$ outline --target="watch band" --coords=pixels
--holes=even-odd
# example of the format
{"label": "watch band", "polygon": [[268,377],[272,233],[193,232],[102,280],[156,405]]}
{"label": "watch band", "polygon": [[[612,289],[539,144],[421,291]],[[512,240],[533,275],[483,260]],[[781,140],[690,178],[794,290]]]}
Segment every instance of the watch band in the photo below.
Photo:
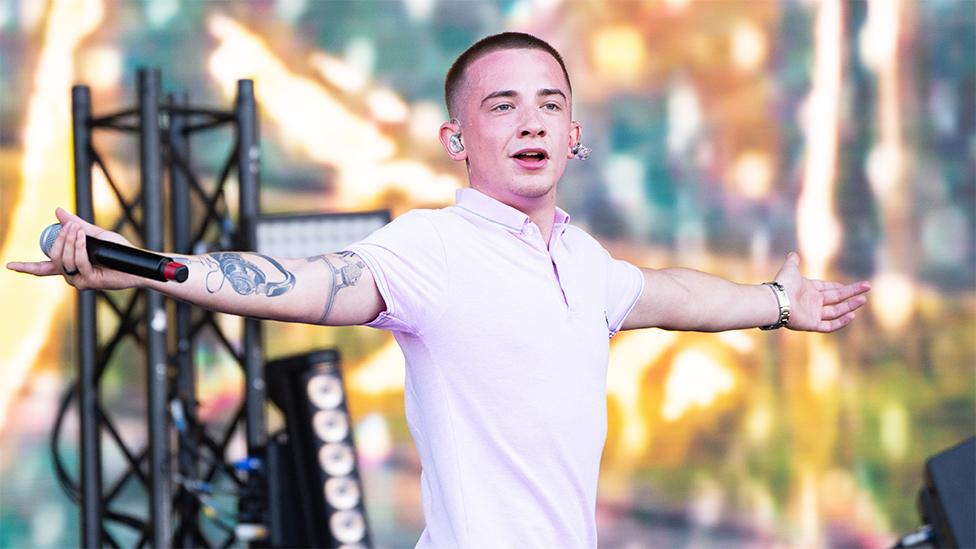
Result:
{"label": "watch band", "polygon": [[789,321],[791,309],[791,305],[787,294],[784,287],[777,281],[761,283],[769,287],[773,292],[777,299],[779,308],[779,319],[773,324],[758,327],[762,330],[771,330],[778,329],[787,325]]}

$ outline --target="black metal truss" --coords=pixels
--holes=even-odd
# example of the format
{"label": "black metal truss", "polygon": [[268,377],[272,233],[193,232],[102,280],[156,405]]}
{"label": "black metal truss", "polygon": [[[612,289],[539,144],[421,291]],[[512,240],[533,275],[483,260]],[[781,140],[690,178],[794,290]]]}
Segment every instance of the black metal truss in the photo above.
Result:
{"label": "black metal truss", "polygon": [[[179,478],[211,482],[220,474],[230,478],[243,494],[240,504],[249,521],[262,522],[267,510],[265,479],[260,471],[241,478],[223,457],[236,429],[243,424],[249,456],[263,459],[266,443],[264,372],[260,322],[252,318],[244,321],[242,353],[236,350],[210,313],[179,302],[168,321],[163,295],[141,289],[126,297],[90,290],[78,293],[78,379],[64,396],[51,438],[57,476],[68,494],[81,508],[81,546],[120,546],[105,526],[109,521],[137,531],[137,546],[228,546],[237,540],[229,527],[224,540],[210,540],[200,525],[201,498],[183,483],[173,489],[170,404],[178,401],[186,417],[186,428],[179,433],[175,464]],[[135,244],[158,250],[164,249],[163,175],[168,173],[172,251],[190,255],[206,235],[216,232],[218,241],[242,250],[254,249],[258,203],[258,138],[253,82],[240,80],[233,110],[225,111],[189,106],[185,93],[162,99],[159,69],[143,69],[137,74],[138,107],[93,118],[88,87],[75,85],[72,92],[76,211],[84,219],[95,224],[92,196],[92,170],[98,167],[122,210],[118,218],[100,223],[116,232],[128,228],[143,240]],[[197,420],[193,355],[195,342],[207,327],[243,370],[246,395],[230,424],[212,437]],[[135,449],[126,443],[99,397],[99,384],[118,348],[127,337],[145,350],[147,374],[147,444]],[[139,136],[141,186],[133,199],[127,200],[91,140],[95,130],[117,131]],[[190,139],[195,133],[228,126],[235,128],[235,143],[212,190],[208,190],[192,169]],[[81,460],[78,483],[72,480],[61,462],[57,447],[64,416],[74,397],[79,401]],[[112,508],[125,485],[135,481],[147,491],[149,517],[140,517]],[[122,454],[127,469],[109,485],[104,485],[101,435],[103,431]],[[103,343],[97,337],[97,300],[107,305],[118,326]],[[228,224],[230,210],[224,190],[232,171],[237,173],[240,199],[236,226]],[[195,228],[193,223],[191,196],[203,205]]]}

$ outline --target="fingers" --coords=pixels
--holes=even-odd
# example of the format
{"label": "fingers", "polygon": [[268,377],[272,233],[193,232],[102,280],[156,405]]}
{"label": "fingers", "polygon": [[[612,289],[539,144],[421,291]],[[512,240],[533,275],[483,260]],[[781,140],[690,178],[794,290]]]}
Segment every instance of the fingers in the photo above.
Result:
{"label": "fingers", "polygon": [[66,226],[63,226],[61,231],[58,234],[49,251],[48,256],[56,265],[60,270],[60,261],[64,247],[65,239],[67,235]]}
{"label": "fingers", "polygon": [[11,270],[23,273],[30,274],[37,276],[61,275],[60,268],[51,261],[44,261],[42,262],[11,262],[7,263],[6,267]]}
{"label": "fingers", "polygon": [[86,243],[86,236],[84,232],[79,230],[76,242],[75,256],[76,268],[79,272],[79,277],[86,281],[94,274],[94,269],[87,254]]}
{"label": "fingers", "polygon": [[55,214],[65,229],[68,224],[74,224],[82,229],[87,235],[97,236],[105,231],[105,230],[97,226],[87,222],[87,221],[61,208],[57,208]]}
{"label": "fingers", "polygon": [[817,290],[824,291],[824,290],[837,289],[844,287],[842,283],[826,281],[818,280],[811,280]]}
{"label": "fingers", "polygon": [[854,296],[862,294],[870,290],[870,283],[866,281],[861,281],[856,283],[837,288],[827,289],[822,291],[823,299],[825,304],[835,304],[847,300]]}
{"label": "fingers", "polygon": [[816,331],[828,333],[836,331],[844,327],[852,321],[855,317],[855,313],[851,312],[836,319],[830,320],[822,320],[817,326]]}
{"label": "fingers", "polygon": [[821,315],[822,320],[826,320],[831,321],[839,318],[858,309],[867,302],[866,296],[858,296],[835,305],[824,306]]}
{"label": "fingers", "polygon": [[62,226],[66,226],[72,222],[78,222],[83,221],[81,218],[62,208],[58,207],[55,211],[55,214]]}
{"label": "fingers", "polygon": [[75,222],[70,222],[62,232],[67,232],[61,257],[61,261],[66,277],[70,279],[69,273],[73,273],[77,274],[77,264],[75,259],[78,234],[81,230]]}

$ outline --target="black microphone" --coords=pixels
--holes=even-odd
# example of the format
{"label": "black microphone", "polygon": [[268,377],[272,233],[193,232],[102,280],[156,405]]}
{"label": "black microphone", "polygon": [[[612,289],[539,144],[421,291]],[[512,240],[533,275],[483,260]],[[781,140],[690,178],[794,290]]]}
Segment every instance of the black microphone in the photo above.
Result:
{"label": "black microphone", "polygon": [[[99,265],[122,272],[163,282],[174,280],[181,283],[188,279],[188,266],[175,261],[171,258],[112,242],[101,240],[86,234],[86,249],[91,263]],[[45,228],[40,237],[40,246],[45,255],[50,258],[50,250],[62,227],[61,224],[55,223]]]}

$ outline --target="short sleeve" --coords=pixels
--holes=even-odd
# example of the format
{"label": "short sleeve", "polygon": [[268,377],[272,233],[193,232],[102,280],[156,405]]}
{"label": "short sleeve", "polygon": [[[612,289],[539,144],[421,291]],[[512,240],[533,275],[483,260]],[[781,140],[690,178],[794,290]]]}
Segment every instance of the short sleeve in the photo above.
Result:
{"label": "short sleeve", "polygon": [[439,309],[438,304],[443,303],[448,278],[446,255],[443,242],[431,218],[436,212],[425,210],[414,210],[401,216],[361,241],[345,248],[361,258],[369,268],[387,308],[366,326],[418,335]]}
{"label": "short sleeve", "polygon": [[620,329],[624,321],[633,309],[641,295],[644,287],[644,277],[639,268],[625,261],[612,258],[608,252],[607,257],[607,274],[606,315],[609,332],[609,337],[613,337]]}

